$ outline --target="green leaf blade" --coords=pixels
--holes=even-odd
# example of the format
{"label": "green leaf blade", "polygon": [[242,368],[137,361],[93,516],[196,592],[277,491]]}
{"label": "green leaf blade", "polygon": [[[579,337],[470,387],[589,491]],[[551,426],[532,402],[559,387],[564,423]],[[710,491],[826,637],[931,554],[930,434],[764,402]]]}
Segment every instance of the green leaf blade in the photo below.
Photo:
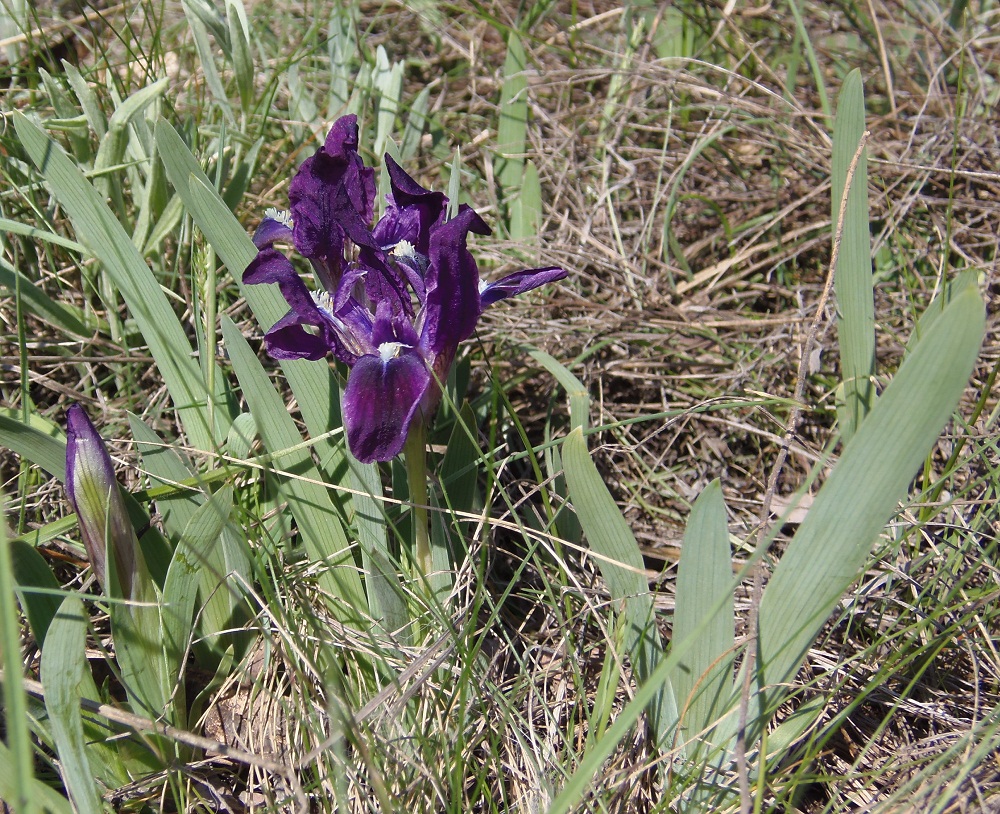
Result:
{"label": "green leaf blade", "polygon": [[64,600],[50,627],[41,661],[41,675],[45,691],[45,705],[50,717],[53,737],[59,757],[62,775],[75,811],[85,814],[100,814],[102,807],[94,779],[95,775],[88,761],[88,751],[80,710],[79,688],[85,681],[87,663],[84,650],[86,622],[82,604],[78,596],[72,595]]}
{"label": "green leaf blade", "polygon": [[[707,730],[725,711],[724,706],[732,696],[733,679],[734,617],[733,573],[726,512],[720,482],[715,479],[694,502],[685,532],[677,580],[673,633],[674,641],[682,641],[698,633],[695,642],[674,673],[674,689],[684,712],[683,717],[687,738]],[[704,626],[705,618],[712,618],[708,626]]]}
{"label": "green leaf blade", "polygon": [[759,614],[760,664],[763,685],[773,687],[792,681],[812,642],[845,590],[853,583],[872,546],[905,494],[913,474],[925,459],[964,391],[984,334],[985,312],[979,291],[967,286],[955,297],[924,334],[846,448],[833,472],[818,494],[804,522],[775,569],[763,595]]}
{"label": "green leaf blade", "polygon": [[[321,584],[334,596],[344,601],[344,607],[335,607],[345,621],[355,621],[367,610],[367,600],[339,514],[307,449],[303,448],[282,456],[282,473],[288,474],[279,478],[279,486],[295,518],[304,542],[312,558],[329,566],[321,578]],[[232,320],[224,316],[222,320],[222,332],[234,368],[266,449],[272,453],[300,446],[302,439],[286,406],[266,375],[259,361]]]}
{"label": "green leaf blade", "polygon": [[838,338],[843,386],[843,403],[839,410],[842,440],[847,444],[874,404],[875,343],[874,291],[867,182],[867,163],[864,149],[859,157],[849,191],[847,173],[865,131],[865,111],[861,72],[855,68],[846,78],[839,98],[833,140],[832,187],[832,221],[836,229],[844,194],[848,195],[838,259],[835,271],[835,289],[838,307]]}
{"label": "green leaf blade", "polygon": [[[6,727],[5,738],[9,746],[10,760],[4,766],[4,774],[10,774],[14,793],[6,800],[20,811],[36,811],[31,790],[35,783],[32,748],[27,722],[27,699],[23,683],[23,663],[21,657],[21,644],[17,621],[18,615],[14,597],[15,578],[11,547],[8,542],[5,522],[0,524],[0,661],[4,674],[3,688],[4,716]],[[4,507],[0,501],[0,511]]]}
{"label": "green leaf blade", "polygon": [[[625,618],[625,645],[640,686],[647,681],[663,657],[663,646],[656,624],[653,603],[645,575],[642,557],[632,532],[613,499],[591,458],[581,428],[576,428],[564,440],[562,456],[569,493],[592,551],[613,599]],[[678,714],[674,693],[670,682],[666,681],[656,694],[650,708],[651,721],[660,743],[665,745],[676,726]]]}
{"label": "green leaf blade", "polygon": [[44,176],[53,193],[66,209],[82,241],[102,263],[113,279],[141,330],[170,392],[191,443],[201,450],[213,449],[213,431],[209,425],[205,405],[205,388],[189,342],[163,291],[125,230],[112,213],[101,196],[79,169],[59,147],[23,115],[19,113],[14,116],[15,128],[26,151]]}
{"label": "green leaf blade", "polygon": [[527,96],[528,83],[525,73],[527,59],[520,35],[513,28],[508,35],[507,52],[503,72],[504,77],[499,104],[499,118],[497,142],[496,178],[506,196],[518,189],[522,179],[527,132],[528,105]]}

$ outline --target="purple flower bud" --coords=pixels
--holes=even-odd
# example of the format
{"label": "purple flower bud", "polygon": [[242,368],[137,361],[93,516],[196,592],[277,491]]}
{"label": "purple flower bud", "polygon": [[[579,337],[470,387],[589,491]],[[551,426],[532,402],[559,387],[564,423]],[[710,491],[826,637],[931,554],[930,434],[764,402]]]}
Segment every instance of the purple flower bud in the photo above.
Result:
{"label": "purple flower bud", "polygon": [[104,442],[81,406],[74,403],[67,412],[67,447],[66,486],[69,500],[78,517],[80,534],[94,573],[102,587],[107,591],[109,583],[107,556],[108,545],[113,548],[114,569],[123,599],[132,599],[137,568],[138,542],[115,477],[112,462]]}

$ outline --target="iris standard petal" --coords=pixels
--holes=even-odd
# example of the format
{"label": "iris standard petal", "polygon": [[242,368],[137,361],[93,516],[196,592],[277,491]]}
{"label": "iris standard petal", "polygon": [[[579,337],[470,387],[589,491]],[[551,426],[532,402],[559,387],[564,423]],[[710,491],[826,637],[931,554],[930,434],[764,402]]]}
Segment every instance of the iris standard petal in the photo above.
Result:
{"label": "iris standard petal", "polygon": [[422,334],[427,350],[433,355],[453,353],[458,344],[472,334],[480,315],[479,273],[475,260],[467,248],[467,236],[470,231],[482,228],[486,225],[472,209],[465,207],[451,220],[435,228],[430,237],[429,262],[425,278],[426,296]]}
{"label": "iris standard petal", "polygon": [[373,219],[376,188],[374,169],[366,167],[358,152],[359,142],[359,131],[356,115],[350,114],[342,117],[334,123],[325,141],[323,150],[327,156],[345,164],[342,179],[348,196],[364,222],[368,223]]}
{"label": "iris standard petal", "polygon": [[289,195],[295,246],[302,255],[313,260],[324,286],[332,290],[336,286],[344,260],[345,237],[360,245],[371,245],[369,225],[373,214],[375,191],[374,170],[365,166],[357,151],[358,131],[356,116],[345,116],[335,123],[324,146],[302,164],[290,184]]}
{"label": "iris standard petal", "polygon": [[391,204],[373,228],[372,236],[377,246],[384,251],[390,251],[402,241],[406,241],[415,246],[420,229],[420,211],[416,208],[401,208]]}
{"label": "iris standard petal", "polygon": [[343,158],[357,154],[359,143],[359,130],[356,114],[347,114],[336,120],[332,126],[325,140],[323,148],[328,154],[334,157]]}
{"label": "iris standard petal", "polygon": [[480,293],[481,308],[484,309],[497,301],[521,294],[545,284],[565,278],[568,272],[559,267],[546,267],[535,269],[527,269],[510,274],[492,283],[484,285]]}
{"label": "iris standard petal", "polygon": [[364,223],[370,223],[374,214],[374,202],[376,191],[374,169],[366,167],[358,152],[359,142],[359,130],[356,114],[349,114],[340,118],[333,124],[322,149],[323,153],[343,168],[340,178],[345,187],[347,194]]}
{"label": "iris standard petal", "polygon": [[304,162],[291,182],[289,194],[294,224],[293,229],[295,247],[301,255],[312,260],[322,284],[329,289],[335,288],[340,276],[344,262],[345,244],[348,233],[344,225],[349,225],[351,233],[358,235],[364,232],[365,224],[346,195],[338,168],[320,153]]}
{"label": "iris standard petal", "polygon": [[[421,254],[428,254],[430,230],[442,220],[448,203],[448,198],[443,193],[427,190],[414,180],[394,161],[390,155],[386,154],[385,161],[390,178],[392,202],[399,211],[395,216],[400,217],[405,213],[418,215],[415,224],[408,224],[410,233],[404,236]],[[391,217],[389,210],[385,214]]]}
{"label": "iris standard petal", "polygon": [[360,358],[351,370],[344,393],[342,408],[348,443],[352,454],[363,463],[390,460],[402,451],[412,422],[419,412],[420,402],[431,381],[431,376],[421,355],[414,350],[382,346],[380,355],[367,355]]}

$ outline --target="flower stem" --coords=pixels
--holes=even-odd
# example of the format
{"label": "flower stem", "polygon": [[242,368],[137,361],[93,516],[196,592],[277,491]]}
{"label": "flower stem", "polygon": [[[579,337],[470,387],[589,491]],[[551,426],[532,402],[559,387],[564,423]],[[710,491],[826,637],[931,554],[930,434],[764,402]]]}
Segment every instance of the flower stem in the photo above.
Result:
{"label": "flower stem", "polygon": [[425,439],[425,427],[422,421],[417,420],[411,425],[404,450],[410,501],[412,505],[412,519],[415,536],[414,558],[418,570],[425,579],[434,570],[430,545],[427,508],[428,502],[426,446]]}

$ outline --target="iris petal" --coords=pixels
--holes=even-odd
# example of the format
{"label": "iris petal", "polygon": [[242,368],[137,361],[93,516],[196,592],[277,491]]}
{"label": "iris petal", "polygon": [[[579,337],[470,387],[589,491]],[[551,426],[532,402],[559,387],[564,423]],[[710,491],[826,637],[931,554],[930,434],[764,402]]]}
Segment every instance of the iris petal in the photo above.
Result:
{"label": "iris petal", "polygon": [[351,371],[344,393],[342,409],[349,447],[353,455],[363,463],[389,460],[402,452],[411,424],[419,411],[421,399],[431,382],[431,376],[420,353],[409,350],[386,360],[377,355],[367,355],[360,358]]}
{"label": "iris petal", "polygon": [[335,123],[323,147],[303,162],[290,185],[289,192],[295,246],[300,254],[312,260],[324,286],[332,290],[338,281],[344,261],[345,237],[360,245],[370,245],[371,238],[368,226],[373,215],[375,191],[374,170],[365,166],[358,152],[358,129],[356,116],[344,116]]}
{"label": "iris petal", "polygon": [[258,249],[269,247],[277,241],[291,241],[293,237],[293,231],[288,222],[290,215],[284,218],[264,217],[253,236],[253,242]]}
{"label": "iris petal", "polygon": [[567,276],[567,272],[560,267],[546,267],[535,269],[527,269],[513,273],[483,287],[480,298],[483,309],[500,300],[521,294],[548,283],[562,279]]}
{"label": "iris petal", "polygon": [[286,285],[299,285],[305,288],[289,259],[283,254],[275,249],[268,247],[260,250],[257,255],[249,264],[244,272],[242,280],[244,284],[278,283],[282,287],[282,294]]}
{"label": "iris petal", "polygon": [[469,231],[485,225],[474,211],[465,206],[454,218],[435,229],[430,237],[429,264],[425,279],[427,289],[423,329],[425,344],[432,355],[453,354],[458,344],[473,333],[481,312],[478,269],[475,260],[467,248],[467,238]]}
{"label": "iris petal", "polygon": [[374,214],[374,203],[376,188],[373,169],[366,166],[358,153],[359,141],[359,131],[356,115],[351,114],[342,117],[334,123],[324,145],[323,152],[334,160],[344,164],[342,179],[348,196],[355,206],[356,210],[365,224],[370,223]]}
{"label": "iris petal", "polygon": [[248,266],[243,279],[244,284],[276,283],[292,312],[298,316],[301,322],[316,325],[321,317],[312,296],[300,277],[295,271],[291,263],[283,254],[273,249],[264,249],[259,252],[257,256]]}
{"label": "iris petal", "polygon": [[290,312],[265,334],[265,346],[269,355],[277,360],[302,359],[317,361],[324,358],[330,351],[335,341],[321,327],[316,334],[306,331],[304,325],[312,323],[304,323],[294,312]]}
{"label": "iris petal", "polygon": [[[385,161],[390,178],[393,206],[385,213],[391,220],[406,217],[411,219],[406,224],[407,232],[400,237],[412,243],[421,254],[428,254],[431,227],[441,222],[449,199],[443,193],[430,191],[424,188],[410,177],[390,156],[386,154]],[[412,220],[415,213],[416,223]]]}

